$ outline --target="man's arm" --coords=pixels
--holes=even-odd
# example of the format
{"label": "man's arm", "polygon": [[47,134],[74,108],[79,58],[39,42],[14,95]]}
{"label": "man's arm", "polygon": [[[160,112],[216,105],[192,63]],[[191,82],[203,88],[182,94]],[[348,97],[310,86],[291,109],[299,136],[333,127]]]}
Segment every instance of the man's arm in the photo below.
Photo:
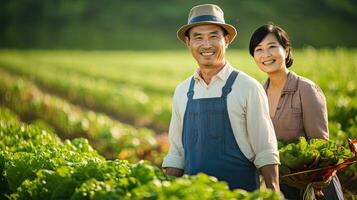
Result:
{"label": "man's arm", "polygon": [[164,172],[166,176],[174,176],[179,177],[183,175],[184,171],[182,169],[170,167],[166,167],[165,169],[164,167]]}
{"label": "man's arm", "polygon": [[182,97],[181,99],[179,99],[180,94],[177,93],[180,93],[176,91],[179,89],[176,88],[173,99],[172,111],[172,115],[169,128],[169,139],[170,147],[168,153],[164,159],[162,165],[163,170],[165,174],[165,175],[176,176],[180,176],[183,174],[184,164],[184,151],[182,143],[182,130],[181,115],[179,111],[179,102],[178,100],[182,101]]}
{"label": "man's arm", "polygon": [[279,173],[278,169],[279,161],[279,155],[277,141],[275,134],[273,125],[270,118],[269,113],[268,100],[265,93],[262,87],[258,86],[250,91],[248,100],[247,113],[247,125],[249,140],[255,155],[254,163],[256,167],[260,169],[262,175],[263,175],[267,188],[279,191]]}
{"label": "man's arm", "polygon": [[260,171],[263,177],[267,188],[271,189],[275,191],[280,191],[279,182],[279,173],[278,166],[277,164],[273,164],[271,165],[266,165],[260,168]]}

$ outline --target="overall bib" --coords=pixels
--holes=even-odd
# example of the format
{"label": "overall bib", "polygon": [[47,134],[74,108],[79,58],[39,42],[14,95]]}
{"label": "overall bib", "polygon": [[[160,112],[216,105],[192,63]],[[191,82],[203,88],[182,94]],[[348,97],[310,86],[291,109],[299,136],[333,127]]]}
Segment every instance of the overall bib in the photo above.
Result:
{"label": "overall bib", "polygon": [[244,156],[239,147],[234,136],[228,114],[227,105],[227,95],[231,92],[233,84],[238,74],[238,71],[233,71],[230,75],[225,85],[222,89],[222,97],[193,99],[194,93],[193,89],[195,82],[194,78],[191,80],[189,89],[187,94],[188,100],[184,116],[182,140],[184,149],[185,163],[184,174],[193,175],[202,172],[215,177],[221,181],[226,181],[231,189],[241,188],[248,191],[252,191],[259,188],[259,176],[256,167]]}

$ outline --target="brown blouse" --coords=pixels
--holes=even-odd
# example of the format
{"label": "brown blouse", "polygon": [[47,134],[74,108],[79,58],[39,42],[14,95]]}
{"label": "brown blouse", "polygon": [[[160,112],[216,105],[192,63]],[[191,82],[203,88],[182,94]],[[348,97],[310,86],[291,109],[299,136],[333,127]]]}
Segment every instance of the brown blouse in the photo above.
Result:
{"label": "brown blouse", "polygon": [[[290,71],[286,82],[281,94],[275,114],[272,120],[277,138],[287,141],[294,140],[301,136],[305,136],[309,139],[314,138],[322,138],[328,140],[329,137],[327,112],[325,96],[319,86],[314,83],[313,82]],[[265,92],[267,90],[270,80],[268,79],[264,85]]]}

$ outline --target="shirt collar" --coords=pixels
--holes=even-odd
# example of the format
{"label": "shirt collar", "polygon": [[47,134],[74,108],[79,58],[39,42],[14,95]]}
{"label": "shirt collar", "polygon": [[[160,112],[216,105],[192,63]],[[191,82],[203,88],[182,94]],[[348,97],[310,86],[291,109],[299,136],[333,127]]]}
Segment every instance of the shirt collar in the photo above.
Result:
{"label": "shirt collar", "polygon": [[[282,95],[284,93],[292,93],[296,91],[298,87],[299,76],[293,72],[292,71],[289,71],[288,75],[287,73],[287,80],[282,91]],[[266,82],[265,82],[263,86],[265,90],[266,91],[267,91],[270,81],[269,77]]]}
{"label": "shirt collar", "polygon": [[[233,70],[233,68],[229,62],[227,60],[226,63],[222,69],[215,75],[212,78],[212,80],[217,79],[217,78],[223,80],[221,81],[226,81],[228,78],[230,74]],[[194,79],[197,81],[203,80],[201,76],[200,75],[200,70],[201,69],[197,68],[194,73]]]}

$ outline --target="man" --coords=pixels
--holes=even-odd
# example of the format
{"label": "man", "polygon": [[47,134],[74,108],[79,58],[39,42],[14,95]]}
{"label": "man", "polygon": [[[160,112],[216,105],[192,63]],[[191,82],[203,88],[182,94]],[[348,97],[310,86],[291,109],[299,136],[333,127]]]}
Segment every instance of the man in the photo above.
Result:
{"label": "man", "polygon": [[226,181],[231,189],[239,188],[251,191],[259,188],[259,179],[257,167],[263,176],[267,187],[279,192],[278,173],[279,160],[275,133],[269,115],[267,99],[262,87],[257,81],[245,74],[234,69],[225,59],[225,50],[235,37],[237,33],[233,26],[225,23],[223,11],[217,5],[205,4],[193,7],[190,12],[187,25],[182,26],[177,33],[179,39],[185,43],[198,64],[198,68],[192,77],[187,79],[176,88],[173,100],[172,117],[169,130],[170,149],[168,155],[164,158],[163,167],[166,175],[180,176],[184,174],[192,175],[202,172],[215,177],[219,180]]}

